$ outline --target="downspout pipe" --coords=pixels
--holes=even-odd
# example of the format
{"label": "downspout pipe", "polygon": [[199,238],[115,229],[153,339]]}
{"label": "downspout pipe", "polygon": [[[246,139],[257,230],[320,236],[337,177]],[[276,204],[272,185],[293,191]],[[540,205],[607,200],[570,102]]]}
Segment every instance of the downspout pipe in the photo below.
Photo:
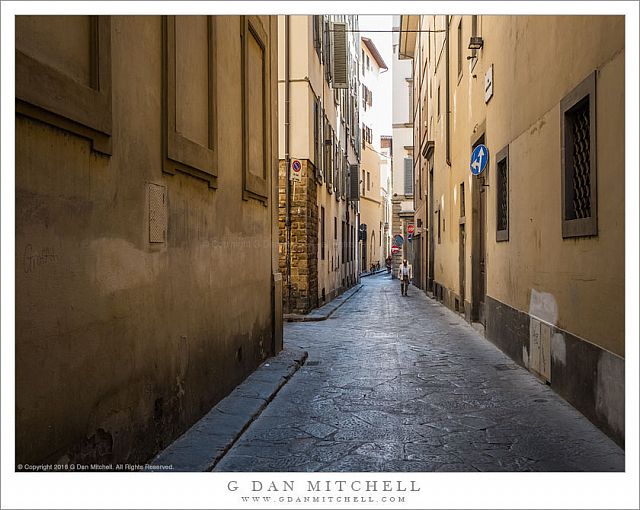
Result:
{"label": "downspout pipe", "polygon": [[446,19],[445,48],[446,64],[445,74],[446,73],[445,79],[446,99],[445,107],[446,115],[445,121],[446,123],[446,139],[445,143],[446,153],[446,164],[451,167],[450,141],[450,114],[451,116],[450,107],[450,44],[449,40],[450,28],[449,26],[450,22],[450,16],[447,14]]}
{"label": "downspout pipe", "polygon": [[286,215],[285,219],[286,235],[286,253],[287,273],[288,311],[291,311],[291,197],[290,164],[290,62],[290,15],[285,15],[285,63],[284,75],[285,81],[284,93],[285,119],[284,141],[285,149],[285,171],[286,193]]}

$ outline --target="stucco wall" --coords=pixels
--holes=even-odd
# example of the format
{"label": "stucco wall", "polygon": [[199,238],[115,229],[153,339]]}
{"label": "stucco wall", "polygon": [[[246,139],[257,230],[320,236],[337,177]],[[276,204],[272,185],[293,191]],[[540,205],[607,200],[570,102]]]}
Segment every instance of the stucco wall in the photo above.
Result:
{"label": "stucco wall", "polygon": [[[111,18],[113,112],[112,155],[93,152],[90,141],[43,122],[18,114],[16,123],[16,461],[144,461],[199,418],[273,351],[272,272],[277,271],[274,201],[276,111],[272,111],[272,158],[266,161],[270,195],[266,205],[256,200],[243,200],[240,17],[222,17],[216,23],[217,89],[217,119],[218,175],[217,190],[191,175],[163,173],[162,121],[162,19],[157,16]],[[149,243],[149,182],[166,186],[166,242]],[[269,39],[266,56],[273,70],[267,89],[271,105],[276,103],[276,19],[266,16],[261,21]]]}
{"label": "stucco wall", "polygon": [[[479,17],[479,33],[486,40],[474,69],[466,58],[470,50],[463,49],[462,77],[457,76],[457,28],[460,17],[451,18],[450,60],[451,76],[451,168],[445,162],[445,62],[443,48],[433,35],[432,45],[421,43],[432,57],[423,87],[423,109],[419,112],[430,128],[428,136],[436,141],[434,160],[435,184],[433,192],[434,203],[442,210],[441,244],[436,244],[435,267],[436,280],[459,294],[458,227],[460,212],[459,195],[460,183],[464,182],[467,211],[466,296],[471,296],[471,242],[474,231],[470,216],[472,190],[479,183],[470,176],[468,164],[473,139],[485,129],[485,142],[493,158],[508,143],[510,162],[510,229],[508,242],[495,242],[495,160],[489,162],[486,236],[487,244],[487,294],[527,314],[540,293],[547,294],[557,312],[554,324],[617,354],[624,355],[624,158],[624,20],[619,17],[545,16]],[[560,212],[560,99],[597,68],[598,237],[562,239]],[[487,105],[484,100],[484,74],[492,63],[494,67],[494,94]],[[470,16],[463,19],[463,43],[471,36]],[[441,89],[441,116],[437,114],[437,86]],[[423,21],[425,28],[436,26],[427,16]]]}

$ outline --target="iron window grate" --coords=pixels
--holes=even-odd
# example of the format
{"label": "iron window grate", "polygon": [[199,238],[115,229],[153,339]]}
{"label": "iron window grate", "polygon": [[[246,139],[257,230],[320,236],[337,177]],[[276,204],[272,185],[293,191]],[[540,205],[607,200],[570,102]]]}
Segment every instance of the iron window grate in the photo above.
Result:
{"label": "iron window grate", "polygon": [[573,143],[572,158],[572,176],[573,194],[572,207],[569,211],[568,218],[572,219],[591,218],[591,200],[590,137],[590,116],[588,100],[580,103],[574,110],[569,113],[569,120],[571,127]]}
{"label": "iron window grate", "polygon": [[497,226],[498,230],[506,230],[508,226],[508,186],[507,182],[508,176],[506,159],[504,159],[498,163],[498,216],[497,220],[498,224]]}

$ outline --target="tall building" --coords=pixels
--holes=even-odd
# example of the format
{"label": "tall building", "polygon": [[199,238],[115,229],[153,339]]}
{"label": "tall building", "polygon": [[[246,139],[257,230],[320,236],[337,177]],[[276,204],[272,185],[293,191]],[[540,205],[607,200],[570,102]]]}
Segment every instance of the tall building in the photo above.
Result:
{"label": "tall building", "polygon": [[392,193],[393,183],[392,150],[392,136],[388,135],[382,135],[380,141],[381,145],[380,160],[380,182],[382,214],[381,220],[382,226],[382,244],[381,257],[386,260],[387,256],[391,255],[392,237],[391,225],[392,215]]}
{"label": "tall building", "polygon": [[361,271],[367,271],[378,264],[383,267],[386,256],[383,247],[385,206],[382,189],[381,172],[381,160],[385,158],[381,150],[381,138],[383,127],[378,111],[380,104],[388,100],[379,90],[379,75],[389,69],[371,38],[360,37],[360,54],[361,64],[360,69],[361,93],[360,118],[362,133],[362,143],[360,209],[360,241]]}
{"label": "tall building", "polygon": [[403,258],[409,258],[415,269],[419,270],[420,264],[413,260],[413,247],[426,239],[425,231],[426,224],[414,229],[414,240],[409,244],[407,228],[414,224],[413,137],[413,69],[411,60],[399,54],[399,35],[400,16],[393,16],[393,23],[394,31],[392,40],[393,46],[392,107],[393,165],[392,214],[392,241],[399,249],[392,256],[392,274],[396,275]]}
{"label": "tall building", "polygon": [[263,359],[282,348],[281,290],[277,249],[277,88],[277,24],[274,16],[17,16],[15,22],[16,115],[15,119],[16,241],[16,464],[143,462],[178,436],[242,381]]}
{"label": "tall building", "polygon": [[402,16],[399,55],[413,59],[416,106],[413,115],[415,156],[416,222],[427,226],[427,256],[420,259],[420,271],[427,276],[428,287],[438,299],[484,327],[485,335],[518,363],[533,372],[620,444],[624,443],[624,374],[625,370],[624,313],[624,128],[625,22],[622,16]]}
{"label": "tall building", "polygon": [[[279,258],[283,281],[284,308],[286,312],[304,313],[331,300],[356,282],[358,277],[357,246],[358,210],[357,181],[355,187],[351,181],[357,179],[360,156],[360,140],[358,102],[359,79],[358,68],[357,16],[326,15],[322,16],[279,16],[279,79],[280,139],[279,146],[280,178],[279,227],[280,231]],[[301,169],[293,174],[294,162]]]}

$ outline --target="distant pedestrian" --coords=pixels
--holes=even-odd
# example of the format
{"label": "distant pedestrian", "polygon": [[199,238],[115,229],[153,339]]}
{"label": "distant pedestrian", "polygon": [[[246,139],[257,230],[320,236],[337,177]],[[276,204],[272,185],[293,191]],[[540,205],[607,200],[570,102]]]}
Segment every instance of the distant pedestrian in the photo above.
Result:
{"label": "distant pedestrian", "polygon": [[403,259],[403,264],[399,267],[398,276],[401,282],[401,293],[403,296],[407,296],[408,288],[410,281],[412,278],[412,265],[408,264],[407,259]]}

